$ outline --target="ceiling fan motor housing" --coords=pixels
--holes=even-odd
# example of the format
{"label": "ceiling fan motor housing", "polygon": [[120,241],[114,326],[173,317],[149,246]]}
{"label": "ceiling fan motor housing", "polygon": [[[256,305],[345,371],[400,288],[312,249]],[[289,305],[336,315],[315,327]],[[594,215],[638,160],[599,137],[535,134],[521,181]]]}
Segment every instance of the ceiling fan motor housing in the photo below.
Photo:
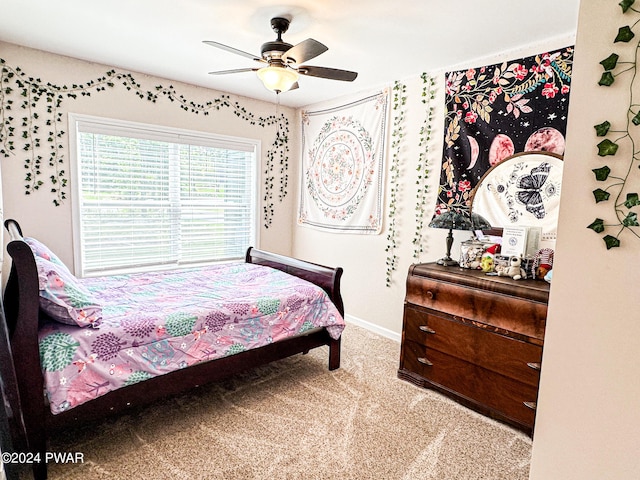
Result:
{"label": "ceiling fan motor housing", "polygon": [[261,51],[262,58],[268,61],[276,59],[280,59],[284,53],[294,46],[290,44],[282,41],[273,41],[262,44]]}
{"label": "ceiling fan motor housing", "polygon": [[271,27],[277,35],[277,39],[274,41],[263,43],[261,49],[261,54],[264,60],[271,61],[275,60],[278,63],[284,63],[279,61],[284,53],[293,47],[293,45],[283,41],[282,36],[288,29],[290,24],[290,20],[283,17],[275,17],[271,19]]}

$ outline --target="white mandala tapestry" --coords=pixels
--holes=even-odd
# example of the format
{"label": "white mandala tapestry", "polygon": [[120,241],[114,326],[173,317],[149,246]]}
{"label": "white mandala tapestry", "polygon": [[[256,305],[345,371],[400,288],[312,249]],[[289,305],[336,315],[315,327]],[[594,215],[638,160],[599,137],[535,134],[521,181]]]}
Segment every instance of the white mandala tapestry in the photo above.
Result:
{"label": "white mandala tapestry", "polygon": [[382,226],[383,186],[388,95],[386,90],[348,104],[317,111],[302,111],[302,150],[301,191],[298,224],[305,225],[342,233],[379,234]]}

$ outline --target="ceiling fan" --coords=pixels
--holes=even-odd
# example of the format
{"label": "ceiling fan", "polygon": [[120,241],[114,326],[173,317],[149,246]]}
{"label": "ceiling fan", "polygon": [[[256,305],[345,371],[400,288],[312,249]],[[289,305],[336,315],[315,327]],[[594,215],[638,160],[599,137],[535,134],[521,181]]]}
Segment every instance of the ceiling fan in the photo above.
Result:
{"label": "ceiling fan", "polygon": [[282,35],[289,29],[290,19],[283,17],[273,17],[271,21],[271,26],[278,38],[274,41],[264,43],[261,48],[261,55],[259,56],[213,41],[203,41],[207,44],[251,59],[267,65],[262,67],[246,68],[209,72],[213,75],[220,75],[244,72],[255,71],[265,86],[267,88],[278,93],[284,92],[298,88],[298,81],[299,75],[303,75],[343,81],[353,81],[358,76],[357,72],[331,68],[306,65],[301,65],[305,62],[318,56],[328,50],[326,46],[310,37],[294,46],[282,40]]}

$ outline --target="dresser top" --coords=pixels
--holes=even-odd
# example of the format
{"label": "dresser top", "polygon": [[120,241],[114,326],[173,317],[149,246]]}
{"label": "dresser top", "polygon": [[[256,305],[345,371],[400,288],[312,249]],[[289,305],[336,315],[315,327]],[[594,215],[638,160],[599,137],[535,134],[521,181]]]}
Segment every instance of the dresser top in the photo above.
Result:
{"label": "dresser top", "polygon": [[518,297],[526,298],[548,304],[550,286],[547,282],[539,280],[515,280],[509,277],[491,276],[479,270],[468,269],[455,266],[446,267],[435,263],[413,264],[409,270],[409,276],[424,277],[446,282]]}

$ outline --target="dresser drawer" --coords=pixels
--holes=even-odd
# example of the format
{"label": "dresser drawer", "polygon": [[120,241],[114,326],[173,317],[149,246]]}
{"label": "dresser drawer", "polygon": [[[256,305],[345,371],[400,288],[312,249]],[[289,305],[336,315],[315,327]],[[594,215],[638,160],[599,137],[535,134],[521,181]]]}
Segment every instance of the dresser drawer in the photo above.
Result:
{"label": "dresser drawer", "polygon": [[[497,418],[532,428],[536,411],[531,406],[537,401],[537,388],[449,355],[412,341],[405,341],[402,346],[403,351],[400,369],[420,375],[426,386],[431,386],[466,405]],[[427,358],[431,365],[423,363]]]}
{"label": "dresser drawer", "polygon": [[462,285],[440,281],[418,276],[410,276],[407,281],[406,303],[412,304],[435,310],[458,317],[478,320],[482,322],[486,319],[493,326],[533,339],[541,345],[543,341],[547,310],[547,305],[524,298]]}
{"label": "dresser drawer", "polygon": [[433,312],[407,305],[405,309],[404,318],[403,341],[412,341],[425,347],[429,351],[436,350],[466,362],[474,363],[483,368],[530,385],[537,388],[539,381],[539,367],[542,357],[542,347],[502,335],[486,329],[478,323],[446,316]]}

